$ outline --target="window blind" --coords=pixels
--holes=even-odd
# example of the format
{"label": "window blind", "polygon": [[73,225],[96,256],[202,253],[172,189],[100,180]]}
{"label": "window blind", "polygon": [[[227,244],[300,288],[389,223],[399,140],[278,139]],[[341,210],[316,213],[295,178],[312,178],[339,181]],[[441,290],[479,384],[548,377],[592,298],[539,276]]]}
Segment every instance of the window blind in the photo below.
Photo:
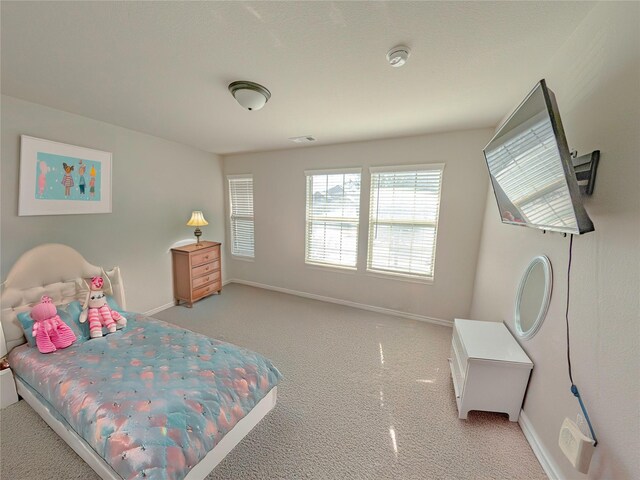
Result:
{"label": "window blind", "polygon": [[408,167],[384,167],[371,169],[371,189],[367,270],[372,271],[427,278],[433,278],[442,177],[444,165],[435,165]]}
{"label": "window blind", "polygon": [[305,172],[307,181],[306,196],[306,212],[305,259],[306,263],[355,268],[357,260],[357,254],[361,176],[360,171],[349,170],[339,171],[327,172]]}
{"label": "window blind", "polygon": [[249,175],[228,176],[230,207],[230,231],[232,254],[237,256],[254,258],[254,221],[253,198],[253,177]]}

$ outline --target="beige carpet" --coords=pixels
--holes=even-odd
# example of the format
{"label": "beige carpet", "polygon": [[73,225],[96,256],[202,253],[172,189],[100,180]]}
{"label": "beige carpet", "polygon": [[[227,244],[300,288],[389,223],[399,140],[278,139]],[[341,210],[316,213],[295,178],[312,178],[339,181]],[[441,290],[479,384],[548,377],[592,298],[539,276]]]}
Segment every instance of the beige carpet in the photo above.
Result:
{"label": "beige carpet", "polygon": [[[452,329],[233,284],[224,288],[222,295],[211,297],[196,304],[193,309],[177,307],[158,313],[157,317],[196,331],[260,352],[273,360],[285,377],[279,388],[278,405],[226,458],[208,478],[213,479],[352,479],[539,479],[546,478],[517,424],[509,422],[505,414],[471,412],[467,421],[458,420],[447,360]],[[93,479],[98,478],[23,401],[0,412],[1,479]]]}

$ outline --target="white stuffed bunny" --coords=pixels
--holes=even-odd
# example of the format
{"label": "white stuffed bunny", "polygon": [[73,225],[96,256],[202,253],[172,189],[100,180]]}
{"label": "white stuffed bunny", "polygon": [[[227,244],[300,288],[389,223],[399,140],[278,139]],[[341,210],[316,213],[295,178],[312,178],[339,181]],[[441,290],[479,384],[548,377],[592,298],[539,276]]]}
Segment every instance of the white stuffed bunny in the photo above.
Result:
{"label": "white stuffed bunny", "polygon": [[99,276],[95,276],[91,280],[90,290],[87,296],[84,307],[79,319],[80,323],[85,323],[89,318],[89,329],[91,338],[102,337],[102,326],[107,328],[108,333],[112,333],[119,329],[124,328],[127,322],[125,317],[108,306],[105,293],[102,289],[104,283],[103,278]]}

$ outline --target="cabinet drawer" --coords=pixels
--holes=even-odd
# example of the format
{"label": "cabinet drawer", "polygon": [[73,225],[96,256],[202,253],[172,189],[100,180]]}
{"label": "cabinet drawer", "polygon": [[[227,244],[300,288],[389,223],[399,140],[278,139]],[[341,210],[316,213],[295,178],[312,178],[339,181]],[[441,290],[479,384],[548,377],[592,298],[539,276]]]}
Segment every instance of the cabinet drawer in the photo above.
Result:
{"label": "cabinet drawer", "polygon": [[452,346],[451,353],[451,358],[449,358],[450,369],[453,382],[454,389],[458,406],[460,405],[464,383],[463,379],[460,374],[459,365],[457,361]]}
{"label": "cabinet drawer", "polygon": [[200,276],[204,275],[220,270],[220,260],[215,260],[215,261],[192,268],[192,278],[200,277]]}
{"label": "cabinet drawer", "polygon": [[210,273],[210,274],[199,277],[192,280],[192,285],[194,289],[213,282],[218,281],[219,277],[218,273],[217,272],[215,273]]}
{"label": "cabinet drawer", "polygon": [[215,260],[219,260],[219,251],[214,248],[212,249],[208,249],[202,252],[192,255],[192,266],[196,266],[214,261]]}
{"label": "cabinet drawer", "polygon": [[467,364],[468,358],[467,354],[460,337],[459,333],[454,326],[453,332],[452,343],[452,347],[457,353],[458,361],[463,372],[466,371]]}
{"label": "cabinet drawer", "polygon": [[463,364],[460,357],[460,353],[455,344],[452,343],[451,351],[452,359],[454,363],[455,368],[461,381],[463,385],[465,380],[467,367],[466,364]]}
{"label": "cabinet drawer", "polygon": [[218,282],[204,286],[200,288],[193,291],[193,299],[195,300],[203,297],[209,294],[221,290],[221,282]]}

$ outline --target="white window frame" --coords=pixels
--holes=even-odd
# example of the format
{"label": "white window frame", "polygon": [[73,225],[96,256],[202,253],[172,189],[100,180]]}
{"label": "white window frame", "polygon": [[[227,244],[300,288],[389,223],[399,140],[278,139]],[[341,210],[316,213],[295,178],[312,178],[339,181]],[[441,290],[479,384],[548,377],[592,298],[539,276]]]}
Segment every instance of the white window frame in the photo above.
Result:
{"label": "white window frame", "polygon": [[[305,171],[305,264],[316,267],[325,267],[353,271],[357,271],[360,224],[360,217],[361,213],[360,206],[362,191],[362,168],[341,168],[337,169],[311,170]],[[356,174],[360,175],[360,190],[358,196],[358,214],[356,218],[338,217],[319,217],[316,219],[312,218],[310,213],[313,193],[310,189],[310,178],[314,176],[327,175],[333,174],[341,175],[346,174]],[[313,221],[328,221],[338,223],[355,224],[356,232],[356,242],[355,261],[353,265],[347,265],[328,262],[324,262],[309,258],[309,249],[311,226]]]}
{"label": "white window frame", "polygon": [[[397,277],[401,279],[413,280],[422,283],[433,283],[435,278],[436,254],[436,250],[438,233],[439,213],[442,200],[442,191],[445,163],[435,163],[433,164],[403,165],[370,167],[370,188],[368,238],[366,269],[367,273],[383,276]],[[438,204],[436,210],[436,216],[434,221],[430,222],[423,221],[419,222],[408,222],[403,220],[378,222],[376,218],[377,207],[373,205],[375,192],[374,175],[378,173],[407,172],[417,172],[419,171],[440,171],[441,173],[438,195]],[[431,275],[425,274],[418,274],[411,272],[385,269],[372,267],[373,259],[373,245],[377,224],[384,224],[390,225],[410,225],[429,226],[434,228],[434,240],[432,254],[431,271]]]}
{"label": "white window frame", "polygon": [[[227,176],[229,207],[229,223],[230,245],[231,254],[234,258],[246,260],[253,260],[255,257],[255,226],[254,195],[254,189],[253,174],[236,174]],[[232,181],[237,180],[246,180],[251,179],[252,212],[252,216],[242,215],[234,215],[233,208]],[[253,255],[248,255],[240,253],[235,253],[234,248],[235,243],[234,236],[234,224],[236,220],[250,220],[253,224]]]}

